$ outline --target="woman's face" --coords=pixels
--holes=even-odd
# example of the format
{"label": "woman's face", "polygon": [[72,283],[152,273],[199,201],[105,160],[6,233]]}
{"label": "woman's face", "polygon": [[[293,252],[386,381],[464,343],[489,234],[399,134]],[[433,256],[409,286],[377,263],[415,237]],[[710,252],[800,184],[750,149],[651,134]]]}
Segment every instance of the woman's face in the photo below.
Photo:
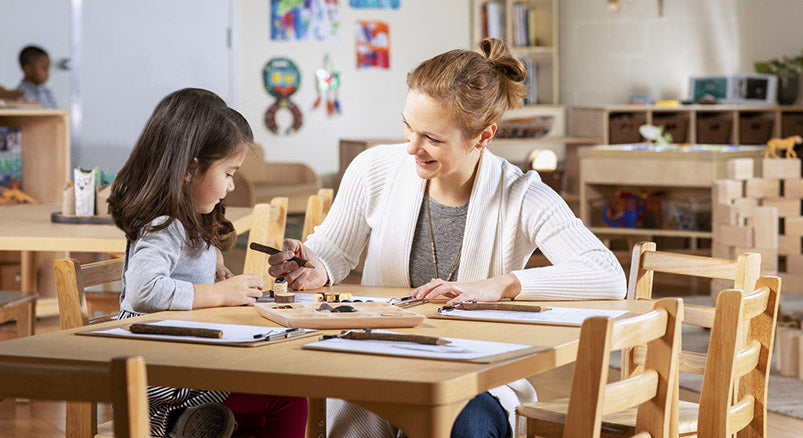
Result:
{"label": "woman's face", "polygon": [[417,90],[409,90],[407,96],[402,114],[403,124],[403,136],[408,143],[407,152],[415,157],[417,175],[423,179],[430,179],[455,177],[459,178],[473,173],[479,154],[480,134],[475,138],[467,139],[463,137],[461,130],[442,104]]}

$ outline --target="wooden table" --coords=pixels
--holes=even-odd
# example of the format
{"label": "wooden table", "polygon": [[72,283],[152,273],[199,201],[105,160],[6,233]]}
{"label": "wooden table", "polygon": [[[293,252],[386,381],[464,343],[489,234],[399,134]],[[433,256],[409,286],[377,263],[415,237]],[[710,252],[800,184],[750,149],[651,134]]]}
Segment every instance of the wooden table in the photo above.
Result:
{"label": "wooden table", "polygon": [[[21,204],[0,207],[0,250],[21,251],[21,288],[23,292],[37,292],[37,273],[36,252],[81,252],[124,253],[126,244],[124,233],[114,225],[65,224],[50,222],[50,216],[52,212],[60,211],[61,206],[54,204]],[[251,208],[237,207],[229,207],[226,215],[233,223],[238,234],[248,231],[251,226]],[[48,293],[41,293],[36,313],[42,315],[57,314],[57,307],[54,289]],[[53,266],[48,266],[41,269],[48,269],[49,277],[52,277]]]}
{"label": "wooden table", "polygon": [[[347,399],[369,409],[400,427],[411,437],[448,437],[454,420],[459,412],[471,398],[489,389],[575,361],[580,327],[573,327],[447,320],[426,318],[418,327],[399,331],[434,336],[455,337],[547,346],[553,348],[524,357],[488,364],[406,358],[305,350],[300,347],[313,339],[305,338],[268,346],[250,348],[162,342],[74,335],[75,330],[54,332],[0,343],[0,361],[21,357],[41,359],[43,363],[60,361],[102,363],[118,356],[142,355],[147,363],[149,384],[182,387],[317,398],[332,397]],[[125,322],[171,319],[274,326],[250,307],[229,307],[190,311],[161,312],[129,320]],[[572,302],[572,306],[611,308],[645,312],[653,305],[649,301],[621,301]],[[366,296],[405,296],[409,289],[366,287],[342,284],[331,289]],[[425,314],[435,314],[437,305],[427,304],[409,309]],[[122,325],[121,321],[113,321],[96,327]]]}

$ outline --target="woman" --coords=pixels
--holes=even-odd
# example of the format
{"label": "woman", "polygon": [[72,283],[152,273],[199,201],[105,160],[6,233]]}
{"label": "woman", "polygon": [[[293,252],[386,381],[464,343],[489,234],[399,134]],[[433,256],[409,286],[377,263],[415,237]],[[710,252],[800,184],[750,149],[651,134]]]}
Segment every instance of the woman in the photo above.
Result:
{"label": "woman", "polygon": [[[494,301],[506,298],[524,300],[606,299],[623,298],[626,290],[625,275],[613,254],[576,218],[561,197],[540,180],[536,172],[523,173],[516,167],[486,150],[504,111],[521,105],[525,71],[500,40],[486,39],[480,43],[482,54],[463,50],[450,51],[423,62],[407,76],[408,91],[402,115],[406,144],[372,147],[361,154],[349,165],[329,214],[304,245],[290,238],[284,242],[285,251],[269,258],[271,276],[283,276],[295,290],[306,290],[341,281],[356,265],[365,246],[369,245],[361,282],[366,285],[413,287],[412,296],[428,299],[446,295],[450,303],[472,300]],[[515,406],[536,397],[533,388],[523,379],[475,397],[460,414],[453,427],[452,436],[505,437],[515,433]],[[523,270],[530,255],[538,247],[553,265]],[[336,414],[333,428],[338,429],[338,416],[356,417],[353,405],[329,405]],[[288,259],[296,255],[311,261],[316,269],[303,268]],[[378,428],[365,436],[379,436]],[[349,424],[366,424],[363,418]],[[377,417],[375,427],[383,427]]]}

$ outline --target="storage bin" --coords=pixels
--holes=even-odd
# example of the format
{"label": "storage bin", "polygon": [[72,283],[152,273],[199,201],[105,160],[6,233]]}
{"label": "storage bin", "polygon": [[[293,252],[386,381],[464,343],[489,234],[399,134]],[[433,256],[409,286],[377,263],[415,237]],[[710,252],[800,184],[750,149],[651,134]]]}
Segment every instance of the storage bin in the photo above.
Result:
{"label": "storage bin", "polygon": [[697,123],[697,136],[696,143],[701,144],[731,144],[731,133],[733,122],[731,119],[723,116],[715,116],[713,117],[706,117],[698,118]]}
{"label": "storage bin", "polygon": [[739,122],[739,144],[746,145],[760,145],[765,144],[770,139],[773,125],[773,120],[767,118],[755,117],[742,117]]}
{"label": "storage bin", "polygon": [[674,143],[686,143],[688,140],[688,129],[689,122],[688,118],[679,116],[662,116],[654,115],[653,125],[663,127],[663,132],[671,134]]}
{"label": "storage bin", "polygon": [[787,137],[795,135],[799,135],[803,136],[803,112],[799,113],[787,113],[782,115],[782,137],[786,138]]}
{"label": "storage bin", "polygon": [[609,121],[609,144],[641,143],[642,139],[638,131],[639,127],[646,123],[646,115],[642,113],[634,114],[611,114]]}

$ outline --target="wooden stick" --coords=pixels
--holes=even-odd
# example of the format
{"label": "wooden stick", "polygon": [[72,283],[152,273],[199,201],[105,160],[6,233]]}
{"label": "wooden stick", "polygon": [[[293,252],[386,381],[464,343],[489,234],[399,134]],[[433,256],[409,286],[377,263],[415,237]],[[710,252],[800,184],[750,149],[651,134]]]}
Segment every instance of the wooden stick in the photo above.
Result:
{"label": "wooden stick", "polygon": [[379,340],[388,341],[411,342],[430,345],[444,345],[450,343],[451,341],[441,338],[428,336],[407,334],[391,333],[361,332],[363,331],[349,331],[337,336],[338,337],[346,339],[359,340]]}
{"label": "wooden stick", "polygon": [[132,325],[128,328],[132,333],[143,334],[154,334],[180,336],[184,336],[208,338],[222,338],[223,330],[173,326],[169,326],[150,324],[137,323]]}
{"label": "wooden stick", "polygon": [[537,305],[521,305],[506,303],[488,303],[462,302],[453,307],[458,310],[495,310],[510,311],[533,312],[541,312],[551,310],[551,308]]}
{"label": "wooden stick", "polygon": [[[273,255],[281,252],[281,250],[274,248],[254,242],[250,243],[250,249]],[[296,262],[300,266],[312,269],[314,269],[314,265],[307,261],[301,258],[293,256],[290,260]]]}

